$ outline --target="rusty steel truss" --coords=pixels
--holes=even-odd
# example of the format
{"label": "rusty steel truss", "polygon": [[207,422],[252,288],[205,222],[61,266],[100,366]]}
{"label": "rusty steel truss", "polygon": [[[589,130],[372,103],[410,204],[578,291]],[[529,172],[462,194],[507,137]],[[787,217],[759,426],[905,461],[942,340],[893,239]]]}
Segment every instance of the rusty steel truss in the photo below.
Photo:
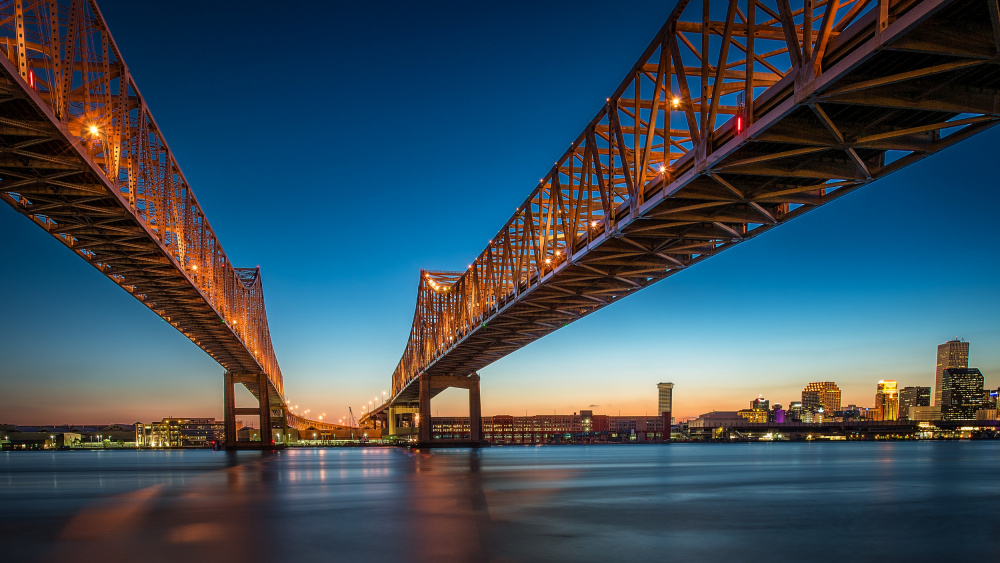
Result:
{"label": "rusty steel truss", "polygon": [[996,124],[1000,111],[1000,17],[995,0],[806,0],[679,0],[671,15],[617,89],[481,253],[463,272],[421,272],[415,315],[406,349],[393,375],[393,404],[416,403],[420,377],[464,376],[596,310]]}
{"label": "rusty steel truss", "polygon": [[[259,269],[232,266],[129,72],[95,2],[80,0],[39,1],[5,0],[0,4],[0,198],[80,256],[198,345],[243,382],[266,405],[284,413],[283,381],[269,333]],[[288,415],[295,426],[320,423]],[[259,378],[245,376],[264,373],[267,389],[262,392]]]}

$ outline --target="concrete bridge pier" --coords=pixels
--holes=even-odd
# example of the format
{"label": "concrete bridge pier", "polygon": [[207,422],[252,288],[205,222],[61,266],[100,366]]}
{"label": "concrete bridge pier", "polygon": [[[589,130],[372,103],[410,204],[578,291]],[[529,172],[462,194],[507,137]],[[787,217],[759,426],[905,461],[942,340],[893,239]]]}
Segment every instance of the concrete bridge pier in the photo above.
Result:
{"label": "concrete bridge pier", "polygon": [[[227,449],[265,449],[273,447],[272,420],[269,391],[270,386],[266,373],[244,373],[227,371],[224,376],[224,420]],[[258,416],[260,423],[260,442],[238,441],[236,422],[237,416]],[[240,408],[235,406],[235,388],[236,384],[244,384],[250,389],[257,389],[258,407]]]}
{"label": "concrete bridge pier", "polygon": [[[400,430],[405,422],[405,415],[410,414],[419,414],[419,405],[413,404],[399,404],[397,405],[390,405],[387,409],[387,427],[389,436],[399,436],[402,434]],[[407,428],[408,431],[412,431],[412,428]]]}
{"label": "concrete bridge pier", "polygon": [[[480,382],[480,375],[475,372],[467,376],[439,375],[435,377],[423,372],[419,377],[419,432],[418,437],[420,446],[436,445],[432,438],[431,397],[448,388],[455,387],[469,390],[470,411],[470,439],[468,443],[461,441],[462,445],[480,445],[482,441],[482,428]],[[447,445],[457,445],[456,441],[449,441]]]}

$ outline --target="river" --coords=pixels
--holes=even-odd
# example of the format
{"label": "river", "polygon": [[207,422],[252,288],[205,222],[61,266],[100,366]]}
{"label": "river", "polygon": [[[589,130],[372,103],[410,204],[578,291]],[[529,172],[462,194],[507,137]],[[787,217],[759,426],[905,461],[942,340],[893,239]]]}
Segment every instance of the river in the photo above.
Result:
{"label": "river", "polygon": [[279,452],[128,451],[0,452],[0,559],[7,561],[532,561],[745,561],[789,558],[804,561],[995,561],[1000,553],[1000,441],[924,442],[772,443],[496,447],[479,450],[439,449],[427,453],[388,448],[291,449]]}

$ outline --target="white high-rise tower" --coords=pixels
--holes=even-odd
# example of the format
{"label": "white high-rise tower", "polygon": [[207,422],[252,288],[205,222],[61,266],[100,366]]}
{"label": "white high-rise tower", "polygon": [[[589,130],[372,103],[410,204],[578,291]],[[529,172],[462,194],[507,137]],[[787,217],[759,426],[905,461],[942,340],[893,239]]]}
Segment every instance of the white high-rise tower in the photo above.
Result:
{"label": "white high-rise tower", "polygon": [[672,395],[673,383],[659,383],[657,386],[659,392],[658,411],[660,415],[672,413]]}

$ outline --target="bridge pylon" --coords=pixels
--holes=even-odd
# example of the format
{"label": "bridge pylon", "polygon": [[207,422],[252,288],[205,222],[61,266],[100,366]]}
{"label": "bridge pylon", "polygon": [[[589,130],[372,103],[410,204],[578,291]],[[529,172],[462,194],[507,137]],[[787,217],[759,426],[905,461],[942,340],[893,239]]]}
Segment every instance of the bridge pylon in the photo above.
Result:
{"label": "bridge pylon", "polygon": [[[240,449],[269,449],[274,447],[273,428],[274,423],[280,423],[283,430],[282,436],[287,434],[287,421],[284,404],[272,405],[272,399],[279,399],[272,396],[269,379],[264,372],[250,373],[227,371],[224,376],[224,404],[225,444],[227,450]],[[236,418],[240,416],[258,416],[260,423],[260,441],[238,440]],[[259,403],[258,407],[235,407],[235,388],[236,384],[244,384],[257,398]]]}
{"label": "bridge pylon", "polygon": [[[444,375],[431,375],[425,372],[419,375],[419,409],[418,432],[418,446],[426,447],[443,444],[452,445],[470,445],[474,446],[482,444],[482,427],[480,381],[480,375],[475,372],[466,376]],[[431,397],[450,387],[469,389],[469,403],[470,433],[469,440],[454,440],[434,442],[432,432]]]}

